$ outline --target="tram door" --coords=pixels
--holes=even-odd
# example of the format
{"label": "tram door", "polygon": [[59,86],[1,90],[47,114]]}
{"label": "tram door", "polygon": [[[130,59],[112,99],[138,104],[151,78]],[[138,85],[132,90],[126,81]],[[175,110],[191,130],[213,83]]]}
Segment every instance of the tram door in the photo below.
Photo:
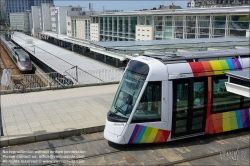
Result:
{"label": "tram door", "polygon": [[172,137],[176,137],[193,134],[197,133],[204,132],[205,128],[206,107],[207,89],[207,77],[205,78],[195,78],[175,80],[173,82],[173,100],[172,133]]}

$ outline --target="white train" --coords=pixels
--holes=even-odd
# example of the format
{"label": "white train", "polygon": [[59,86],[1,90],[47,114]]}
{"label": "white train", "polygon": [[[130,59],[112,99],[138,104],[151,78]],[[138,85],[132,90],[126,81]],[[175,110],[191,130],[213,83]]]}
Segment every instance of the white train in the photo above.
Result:
{"label": "white train", "polygon": [[27,53],[20,47],[15,44],[11,41],[6,41],[2,35],[0,38],[1,39],[1,43],[13,61],[21,72],[31,72],[32,70],[32,62],[28,53]]}
{"label": "white train", "polygon": [[119,144],[129,144],[148,143],[165,142],[205,134],[211,134],[233,130],[250,127],[250,121],[249,117],[250,111],[250,98],[245,97],[231,93],[226,91],[225,84],[228,80],[224,73],[225,71],[240,70],[249,70],[250,62],[249,49],[231,49],[229,50],[203,51],[188,53],[182,53],[160,56],[139,56],[130,61],[124,73],[110,110],[108,113],[104,133],[104,137],[110,141]]}

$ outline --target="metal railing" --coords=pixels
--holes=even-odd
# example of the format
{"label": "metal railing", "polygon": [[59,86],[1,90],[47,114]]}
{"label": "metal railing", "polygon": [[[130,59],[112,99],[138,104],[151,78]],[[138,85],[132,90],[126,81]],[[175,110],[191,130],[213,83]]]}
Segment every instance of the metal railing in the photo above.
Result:
{"label": "metal railing", "polygon": [[22,75],[11,75],[10,82],[8,86],[1,86],[0,88],[2,92],[9,92],[13,91],[16,82],[23,79],[23,83],[25,87],[27,90],[24,91],[28,91],[33,89],[31,88],[37,88],[39,87],[29,86],[32,83],[36,82],[36,85],[41,87],[41,89],[54,89],[59,88],[72,87],[75,85],[95,84],[102,83],[110,83],[119,82],[121,78],[124,71],[123,69],[107,69],[97,70],[83,71],[79,69],[79,70],[76,71],[73,67],[73,69],[68,71],[64,74],[56,73],[58,72],[48,73],[24,74]]}

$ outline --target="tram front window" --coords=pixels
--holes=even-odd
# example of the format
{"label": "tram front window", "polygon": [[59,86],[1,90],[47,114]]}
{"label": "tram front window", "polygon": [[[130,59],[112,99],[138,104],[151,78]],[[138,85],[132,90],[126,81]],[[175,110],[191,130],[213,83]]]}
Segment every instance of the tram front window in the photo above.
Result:
{"label": "tram front window", "polygon": [[141,62],[135,61],[131,61],[120,83],[120,85],[117,91],[113,104],[112,104],[110,112],[108,114],[108,120],[116,122],[116,121],[123,122],[127,121],[133,109],[139,94],[145,82],[146,77],[149,69],[147,65]]}

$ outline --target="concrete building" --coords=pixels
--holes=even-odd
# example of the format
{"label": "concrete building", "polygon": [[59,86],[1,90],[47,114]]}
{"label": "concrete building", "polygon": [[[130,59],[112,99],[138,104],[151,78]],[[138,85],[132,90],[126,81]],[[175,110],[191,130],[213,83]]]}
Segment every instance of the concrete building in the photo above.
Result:
{"label": "concrete building", "polygon": [[50,8],[53,7],[53,4],[47,3],[45,4],[41,4],[41,6],[32,6],[31,9],[31,18],[32,22],[31,27],[31,31],[32,35],[33,35],[38,32],[45,31],[50,31],[52,30],[51,15]]}
{"label": "concrete building", "polygon": [[72,7],[71,11],[67,11],[66,21],[67,33],[68,36],[80,39],[86,40],[90,40],[90,13],[88,10],[87,12],[83,11],[81,7]]}
{"label": "concrete building", "polygon": [[249,6],[250,4],[250,0],[191,0],[191,1],[187,3],[187,7],[193,8],[195,7],[202,8],[219,7],[226,7],[243,6]]}
{"label": "concrete building", "polygon": [[50,8],[53,7],[53,4],[46,3],[48,4],[41,4],[41,19],[40,17],[41,22],[42,26],[41,24],[42,27],[41,27],[43,31],[51,31],[52,29],[51,15]]}
{"label": "concrete building", "polygon": [[31,9],[31,18],[32,22],[31,27],[31,34],[34,35],[34,34],[42,31],[41,16],[41,6],[32,6]]}
{"label": "concrete building", "polygon": [[51,15],[52,31],[58,34],[67,34],[66,21],[67,11],[71,11],[72,7],[68,6],[62,6],[58,7],[51,7],[50,9]]}
{"label": "concrete building", "polygon": [[26,33],[30,32],[30,11],[26,11],[28,12],[18,13],[10,13],[10,25],[13,29],[18,31],[22,31]]}
{"label": "concrete building", "polygon": [[145,40],[155,40],[176,39],[205,38],[228,37],[239,36],[246,37],[246,32],[249,28],[249,6],[240,6],[242,7],[212,8],[195,8],[185,9],[163,10],[151,10],[127,12],[114,12],[91,15],[91,21],[90,25],[91,29],[91,34],[90,41],[122,41]]}
{"label": "concrete building", "polygon": [[200,8],[179,9],[163,10],[156,10],[134,11],[127,12],[121,11],[90,12],[84,11],[78,7],[51,7],[51,31],[57,34],[65,34],[70,37],[76,38],[93,42],[96,41],[103,41],[101,42],[112,41],[158,40],[175,39],[213,38],[222,37],[244,37],[248,35],[247,30],[249,30],[249,6],[239,6],[237,7]]}
{"label": "concrete building", "polygon": [[56,7],[52,4],[48,3],[46,3],[39,6],[32,6],[32,11],[31,9],[32,17],[32,23],[33,23],[31,28],[32,30],[32,35],[34,35],[38,33],[39,32],[47,31],[51,31],[58,34],[67,34],[67,20],[66,22],[67,16],[67,12],[75,9],[75,7],[69,6],[64,6]]}
{"label": "concrete building", "polygon": [[5,19],[7,20],[5,20],[8,24],[9,22],[9,13],[21,13],[26,11],[27,10],[31,10],[31,6],[41,6],[42,3],[50,3],[54,4],[54,0],[3,0],[5,1],[4,6],[1,6],[1,11],[5,9],[6,9],[6,14],[5,12],[6,16]]}

